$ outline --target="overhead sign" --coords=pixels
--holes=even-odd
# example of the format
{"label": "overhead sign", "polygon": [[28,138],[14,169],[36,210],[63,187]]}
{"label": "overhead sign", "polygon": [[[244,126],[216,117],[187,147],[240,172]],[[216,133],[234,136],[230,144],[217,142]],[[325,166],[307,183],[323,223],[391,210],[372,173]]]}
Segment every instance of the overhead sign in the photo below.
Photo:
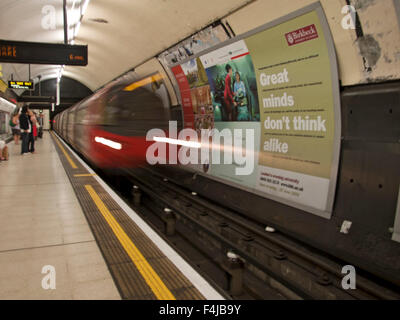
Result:
{"label": "overhead sign", "polygon": [[15,63],[40,64],[68,65],[85,66],[88,64],[88,47],[83,45],[71,45],[57,44],[33,42],[12,41],[6,40],[0,40],[0,62]]}
{"label": "overhead sign", "polygon": [[34,88],[33,82],[31,81],[8,81],[8,88],[13,89],[22,89],[33,90]]}
{"label": "overhead sign", "polygon": [[184,127],[199,130],[208,128],[221,130],[242,130],[241,140],[247,140],[247,132],[253,133],[254,146],[245,148],[246,153],[254,154],[251,174],[238,176],[236,169],[243,167],[243,163],[202,165],[194,169],[218,180],[222,180],[255,193],[329,219],[333,208],[338,168],[341,129],[340,116],[340,101],[337,63],[332,39],[327,21],[320,4],[316,3],[287,16],[235,38],[205,52],[171,66],[181,93]]}

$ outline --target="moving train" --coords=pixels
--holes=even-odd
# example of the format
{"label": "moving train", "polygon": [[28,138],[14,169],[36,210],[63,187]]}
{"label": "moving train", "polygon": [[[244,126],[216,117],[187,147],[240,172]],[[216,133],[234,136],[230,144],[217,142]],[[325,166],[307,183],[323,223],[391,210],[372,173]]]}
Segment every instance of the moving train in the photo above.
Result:
{"label": "moving train", "polygon": [[170,116],[170,105],[167,90],[159,74],[154,74],[136,82],[134,73],[131,72],[121,79],[115,81],[87,99],[55,117],[53,126],[55,130],[59,134],[96,167],[107,169],[129,168],[146,164],[146,151],[153,141],[146,141],[146,133],[153,128],[167,129]]}
{"label": "moving train", "polygon": [[[400,156],[398,144],[400,137],[400,75],[391,64],[398,63],[388,59],[372,61],[368,52],[355,50],[353,44],[364,41],[359,29],[354,34],[360,38],[355,41],[350,33],[345,33],[337,21],[341,16],[339,2],[322,1],[328,19],[338,55],[340,71],[340,121],[341,126],[337,178],[331,216],[327,219],[298,208],[255,193],[229,182],[202,174],[193,179],[193,167],[180,166],[165,166],[164,171],[198,194],[238,212],[252,220],[274,228],[374,275],[400,286],[400,247],[399,240],[400,208],[399,188],[400,176]],[[177,121],[179,130],[187,126],[188,120],[196,130],[196,119],[185,119],[186,108],[178,74],[165,67],[179,62],[179,55],[188,52],[181,46],[171,58],[172,48],[167,55],[154,57],[117,79],[109,83],[89,97],[55,116],[54,130],[93,165],[106,171],[115,172],[122,168],[127,175],[131,169],[147,164],[146,151],[155,142],[145,139],[149,130],[156,128],[169,132],[169,121]],[[258,1],[247,5],[226,18],[237,32],[245,32],[266,22],[264,17],[257,13],[269,12],[267,2]],[[212,95],[192,98],[211,102],[215,109],[223,110],[223,92],[222,99],[217,101],[217,95]],[[382,16],[383,9],[378,3],[370,7]],[[202,69],[196,80],[200,85],[205,75]],[[391,47],[383,46],[389,56],[393,51]],[[290,6],[286,0],[286,5],[278,6],[277,10]],[[248,111],[256,120],[254,109]],[[370,11],[363,7],[362,15]],[[380,17],[367,16],[374,21]],[[253,20],[240,18],[254,16]],[[251,87],[251,78],[245,88]],[[387,30],[389,40],[392,30]],[[378,30],[370,32],[379,34]],[[361,16],[367,22],[367,17]],[[196,92],[201,95],[201,89]]]}

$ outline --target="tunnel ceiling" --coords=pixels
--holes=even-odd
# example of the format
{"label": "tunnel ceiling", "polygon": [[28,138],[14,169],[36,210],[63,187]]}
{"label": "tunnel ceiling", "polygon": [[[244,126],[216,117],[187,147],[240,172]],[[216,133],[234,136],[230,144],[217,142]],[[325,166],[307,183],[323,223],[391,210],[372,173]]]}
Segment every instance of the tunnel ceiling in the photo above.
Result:
{"label": "tunnel ceiling", "polygon": [[[86,2],[82,0],[67,0],[68,16],[69,24],[73,24],[79,9],[87,6],[74,40],[75,44],[88,44],[88,67],[76,67],[66,66],[63,75],[78,81],[94,91],[119,75],[136,66],[179,41],[247,3],[252,1],[246,0],[216,1],[212,0],[195,1],[181,0],[93,0]],[[63,0],[0,0],[0,39],[9,40],[61,43],[64,41],[63,21]],[[3,82],[9,81],[12,73],[15,80],[28,80],[28,65],[1,63]],[[38,74],[44,80],[57,77],[60,66],[42,65],[31,65],[31,77],[36,83]],[[70,41],[74,32],[72,25],[69,30]],[[23,94],[21,90],[16,90],[17,95]]]}

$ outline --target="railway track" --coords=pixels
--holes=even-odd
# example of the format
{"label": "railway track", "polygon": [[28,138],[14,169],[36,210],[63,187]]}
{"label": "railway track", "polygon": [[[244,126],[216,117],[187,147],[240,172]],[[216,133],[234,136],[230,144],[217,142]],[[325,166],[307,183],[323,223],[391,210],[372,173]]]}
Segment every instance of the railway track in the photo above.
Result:
{"label": "railway track", "polygon": [[342,267],[346,264],[317,251],[279,232],[270,233],[266,231],[266,226],[250,220],[233,211],[211,202],[179,185],[179,182],[150,168],[143,168],[128,172],[133,186],[133,201],[137,211],[147,216],[152,213],[159,218],[158,226],[170,238],[177,234],[185,238],[225,273],[228,280],[222,287],[233,299],[247,297],[280,299],[278,298],[298,299],[400,299],[400,294],[392,290],[388,285],[379,283],[357,273],[355,290],[343,290],[342,285],[343,276]]}

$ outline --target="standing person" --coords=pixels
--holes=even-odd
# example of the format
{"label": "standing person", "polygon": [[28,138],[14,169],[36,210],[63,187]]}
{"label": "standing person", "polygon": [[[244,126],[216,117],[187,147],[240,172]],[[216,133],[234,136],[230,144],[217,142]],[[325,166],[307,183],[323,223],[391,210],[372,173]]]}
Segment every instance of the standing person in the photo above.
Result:
{"label": "standing person", "polygon": [[227,74],[225,80],[224,100],[227,109],[228,117],[228,121],[232,121],[233,119],[232,115],[234,107],[235,105],[236,107],[236,103],[233,98],[232,85],[232,78],[233,72],[232,68],[228,63],[226,66],[226,70]]}
{"label": "standing person", "polygon": [[35,153],[35,147],[34,149],[35,139],[35,132],[37,136],[36,119],[36,118],[33,111],[29,110],[28,111],[29,120],[31,128],[31,129],[29,133],[28,144],[28,152]]}
{"label": "standing person", "polygon": [[41,140],[42,139],[43,133],[43,114],[41,113],[38,118],[38,123],[39,129],[38,136]]}
{"label": "standing person", "polygon": [[28,109],[27,105],[23,105],[21,113],[19,117],[19,121],[21,133],[21,141],[22,139],[21,146],[21,155],[24,155],[29,152],[28,149],[29,134],[31,130],[31,127],[28,115]]}
{"label": "standing person", "polygon": [[33,136],[35,141],[37,140],[39,129],[39,122],[36,114],[33,110],[32,113],[31,119],[33,126],[32,125],[33,130]]}
{"label": "standing person", "polygon": [[37,136],[36,136],[35,140],[37,140],[36,138],[41,138],[41,128],[40,119],[36,114],[36,118],[37,122],[36,124],[37,130]]}
{"label": "standing person", "polygon": [[19,124],[19,110],[13,115],[12,120],[12,121],[15,125],[16,126],[12,127],[12,132],[14,140],[15,145],[17,145],[19,144],[19,140],[21,135],[21,132]]}

